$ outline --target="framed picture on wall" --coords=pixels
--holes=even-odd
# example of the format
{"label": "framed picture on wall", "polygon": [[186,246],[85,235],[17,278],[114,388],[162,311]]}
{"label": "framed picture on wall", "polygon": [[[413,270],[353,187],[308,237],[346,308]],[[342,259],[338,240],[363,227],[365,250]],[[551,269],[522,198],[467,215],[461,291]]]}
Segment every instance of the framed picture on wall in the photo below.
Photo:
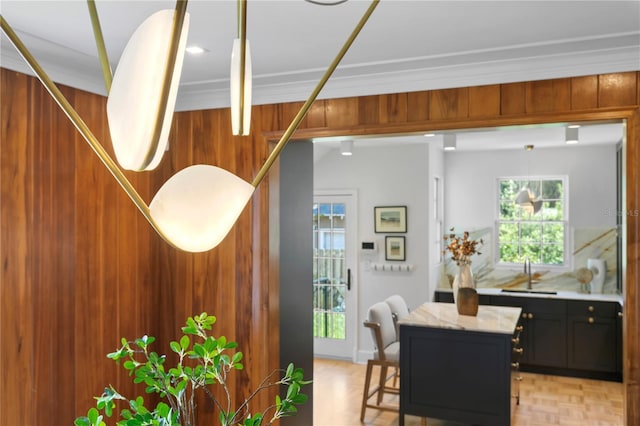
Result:
{"label": "framed picture on wall", "polygon": [[406,259],[405,250],[405,236],[385,236],[385,259],[392,261],[403,261]]}
{"label": "framed picture on wall", "polygon": [[407,206],[379,206],[374,208],[374,221],[375,233],[407,233]]}

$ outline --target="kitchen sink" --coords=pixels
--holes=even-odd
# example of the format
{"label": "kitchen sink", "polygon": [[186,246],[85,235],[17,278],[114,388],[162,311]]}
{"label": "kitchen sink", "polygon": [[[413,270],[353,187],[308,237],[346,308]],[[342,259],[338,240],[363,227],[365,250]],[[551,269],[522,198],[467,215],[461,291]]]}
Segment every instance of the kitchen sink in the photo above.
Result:
{"label": "kitchen sink", "polygon": [[556,291],[536,290],[530,289],[532,290],[526,289],[503,289],[500,291],[510,293],[520,293],[539,294],[543,294],[556,295],[557,293]]}

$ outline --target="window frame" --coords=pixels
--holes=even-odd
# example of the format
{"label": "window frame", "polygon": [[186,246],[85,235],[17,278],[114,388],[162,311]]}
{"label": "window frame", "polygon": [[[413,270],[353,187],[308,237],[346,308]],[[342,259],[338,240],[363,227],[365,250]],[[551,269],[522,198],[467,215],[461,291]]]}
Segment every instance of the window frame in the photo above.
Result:
{"label": "window frame", "polygon": [[[547,221],[541,220],[540,223],[561,223],[564,225],[563,238],[563,264],[551,264],[532,262],[532,266],[539,268],[544,268],[550,271],[558,272],[569,271],[573,270],[573,256],[571,256],[571,228],[569,206],[569,175],[542,174],[524,176],[520,175],[508,176],[500,176],[496,178],[494,198],[495,202],[495,220],[493,230],[494,267],[497,269],[512,269],[522,267],[522,263],[504,262],[500,260],[500,249],[499,230],[500,224],[504,222],[500,220],[500,198],[501,194],[500,189],[501,182],[506,180],[517,181],[530,181],[561,180],[563,188],[562,206],[563,208],[563,219],[559,221]],[[520,224],[520,220],[514,222]]]}

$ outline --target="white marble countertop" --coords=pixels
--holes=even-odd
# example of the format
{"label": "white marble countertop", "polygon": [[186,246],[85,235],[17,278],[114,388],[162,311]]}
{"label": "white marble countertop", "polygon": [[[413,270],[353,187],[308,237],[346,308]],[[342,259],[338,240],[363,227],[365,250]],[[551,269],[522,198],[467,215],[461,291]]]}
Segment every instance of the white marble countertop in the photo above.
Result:
{"label": "white marble countertop", "polygon": [[468,316],[458,314],[455,304],[447,303],[428,302],[411,311],[408,316],[399,321],[399,325],[407,325],[464,330],[505,334],[513,334],[521,313],[521,308],[511,307],[490,306],[480,305],[477,316]]}
{"label": "white marble countertop", "polygon": [[[623,295],[613,294],[579,293],[580,292],[562,291],[555,291],[553,295],[549,292],[533,290],[529,292],[525,291],[503,291],[499,288],[492,288],[487,287],[483,288],[476,288],[479,295],[491,295],[510,296],[525,297],[572,300],[602,301],[617,302],[623,307],[624,303]],[[451,292],[451,289],[443,289],[439,288],[435,291],[447,292]]]}

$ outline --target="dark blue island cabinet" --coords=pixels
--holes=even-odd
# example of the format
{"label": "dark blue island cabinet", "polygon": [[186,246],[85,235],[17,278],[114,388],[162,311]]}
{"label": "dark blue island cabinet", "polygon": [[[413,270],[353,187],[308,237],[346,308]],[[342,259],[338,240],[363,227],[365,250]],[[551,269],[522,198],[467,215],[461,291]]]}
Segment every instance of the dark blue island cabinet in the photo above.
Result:
{"label": "dark blue island cabinet", "polygon": [[477,316],[458,315],[455,305],[448,303],[424,303],[400,321],[400,412],[399,425],[404,426],[404,415],[436,418],[474,425],[497,426],[507,426],[511,424],[512,409],[519,401],[517,357],[521,352],[518,347],[518,321],[522,308],[490,306],[480,306]]}

